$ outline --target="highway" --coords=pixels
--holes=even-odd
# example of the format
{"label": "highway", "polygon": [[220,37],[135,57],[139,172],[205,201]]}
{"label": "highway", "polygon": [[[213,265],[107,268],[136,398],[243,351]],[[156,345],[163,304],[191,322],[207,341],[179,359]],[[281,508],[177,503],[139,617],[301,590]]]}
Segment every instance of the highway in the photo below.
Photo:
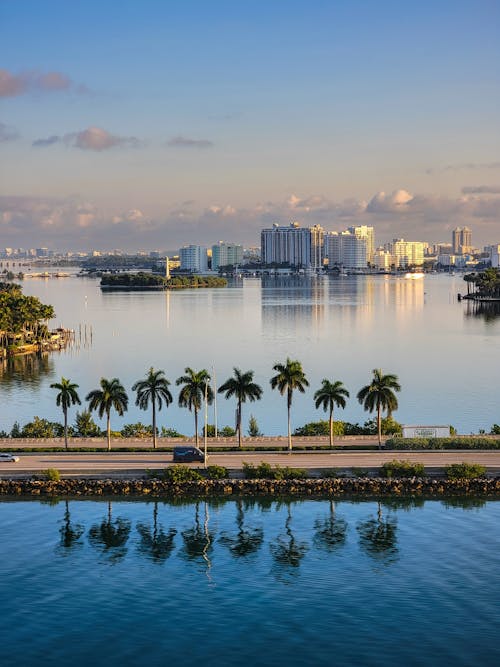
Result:
{"label": "highway", "polygon": [[[287,466],[305,468],[312,470],[326,468],[349,469],[353,467],[375,469],[385,462],[395,459],[423,463],[428,472],[441,469],[449,464],[462,462],[479,463],[487,467],[490,473],[500,473],[500,451],[460,451],[453,450],[436,452],[328,452],[300,452],[289,454],[285,453],[251,452],[214,453],[209,456],[208,464],[225,466],[231,471],[241,470],[244,461],[256,465],[265,460],[273,465]],[[0,462],[0,477],[34,474],[48,468],[57,468],[63,475],[92,475],[121,474],[125,475],[142,474],[146,469],[155,470],[162,469],[172,465],[172,453],[78,453],[43,453],[15,454],[20,458],[19,462]],[[203,464],[193,462],[190,467],[203,468]]]}

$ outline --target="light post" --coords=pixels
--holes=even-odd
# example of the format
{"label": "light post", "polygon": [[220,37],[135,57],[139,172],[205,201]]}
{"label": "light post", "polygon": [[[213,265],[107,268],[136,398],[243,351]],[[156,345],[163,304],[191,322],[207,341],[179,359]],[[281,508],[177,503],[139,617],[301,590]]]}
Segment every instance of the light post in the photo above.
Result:
{"label": "light post", "polygon": [[205,392],[204,396],[205,406],[205,413],[204,444],[204,467],[207,468],[207,462],[208,458],[207,449],[208,422],[208,378],[205,381]]}
{"label": "light post", "polygon": [[215,431],[214,435],[216,439],[218,437],[218,433],[217,410],[217,388],[215,370],[213,365],[212,367],[212,372],[214,387],[213,393],[214,397],[214,425]]}

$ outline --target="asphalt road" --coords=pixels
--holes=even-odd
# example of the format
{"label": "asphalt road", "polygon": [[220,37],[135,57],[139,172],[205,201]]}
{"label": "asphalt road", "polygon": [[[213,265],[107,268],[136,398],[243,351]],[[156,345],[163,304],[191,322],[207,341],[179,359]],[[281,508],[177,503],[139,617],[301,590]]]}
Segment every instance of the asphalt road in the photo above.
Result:
{"label": "asphalt road", "polygon": [[[215,453],[209,456],[208,465],[214,464],[224,466],[231,470],[241,469],[243,462],[257,464],[264,460],[273,465],[297,467],[312,469],[329,468],[348,469],[353,467],[364,468],[378,468],[382,463],[396,459],[422,463],[430,471],[441,468],[452,463],[466,462],[483,464],[491,472],[500,472],[500,451],[451,451],[429,452],[389,452],[307,452],[290,454],[254,452]],[[140,473],[147,469],[161,469],[173,464],[171,453],[154,454],[126,453],[112,453],[59,453],[19,454],[19,463],[0,462],[0,476],[5,477],[18,474],[26,474],[38,472],[48,468],[56,468],[63,474],[73,475],[82,474],[94,474],[121,473],[125,474]],[[204,467],[200,463],[188,464],[194,468]]]}

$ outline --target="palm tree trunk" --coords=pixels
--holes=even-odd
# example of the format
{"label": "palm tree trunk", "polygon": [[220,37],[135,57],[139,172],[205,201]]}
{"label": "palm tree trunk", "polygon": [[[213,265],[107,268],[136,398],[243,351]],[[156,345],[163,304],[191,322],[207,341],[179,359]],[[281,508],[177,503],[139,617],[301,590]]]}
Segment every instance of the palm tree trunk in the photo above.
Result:
{"label": "palm tree trunk", "polygon": [[330,445],[330,449],[333,449],[333,405],[330,409],[329,425]]}
{"label": "palm tree trunk", "polygon": [[108,411],[107,416],[107,448],[108,452],[111,451],[111,437],[110,418],[110,414]]}
{"label": "palm tree trunk", "polygon": [[379,402],[377,405],[377,422],[378,442],[378,448],[380,451],[381,447],[381,406]]}
{"label": "palm tree trunk", "polygon": [[153,438],[153,448],[156,449],[156,405],[154,400],[153,398],[152,407],[152,418]]}
{"label": "palm tree trunk", "polygon": [[63,410],[64,418],[64,433],[65,449],[68,450],[67,430],[67,410],[65,409]]}
{"label": "palm tree trunk", "polygon": [[196,406],[194,407],[195,425],[195,442],[197,449],[198,447],[199,442],[198,437],[198,411]]}

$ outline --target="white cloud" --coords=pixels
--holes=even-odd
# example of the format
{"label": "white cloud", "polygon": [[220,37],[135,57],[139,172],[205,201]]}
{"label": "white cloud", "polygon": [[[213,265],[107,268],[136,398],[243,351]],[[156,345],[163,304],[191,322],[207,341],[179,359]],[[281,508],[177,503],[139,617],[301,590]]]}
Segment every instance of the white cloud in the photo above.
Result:
{"label": "white cloud", "polygon": [[127,137],[115,135],[102,128],[96,127],[90,127],[78,132],[69,133],[62,136],[57,135],[53,135],[47,138],[37,139],[32,143],[33,147],[41,148],[51,146],[59,143],[63,143],[68,146],[78,148],[82,150],[90,150],[99,152],[116,147],[129,147],[136,148],[141,145],[140,140],[135,137]]}
{"label": "white cloud", "polygon": [[204,149],[213,147],[214,145],[212,141],[205,139],[195,139],[187,137],[181,136],[175,136],[167,142],[168,147],[181,148],[187,148]]}
{"label": "white cloud", "polygon": [[55,71],[43,73],[35,70],[21,72],[17,74],[12,73],[6,69],[0,69],[0,97],[16,97],[31,92],[58,92],[73,89],[78,93],[84,92],[85,86],[75,84],[68,76],[63,73]]}

